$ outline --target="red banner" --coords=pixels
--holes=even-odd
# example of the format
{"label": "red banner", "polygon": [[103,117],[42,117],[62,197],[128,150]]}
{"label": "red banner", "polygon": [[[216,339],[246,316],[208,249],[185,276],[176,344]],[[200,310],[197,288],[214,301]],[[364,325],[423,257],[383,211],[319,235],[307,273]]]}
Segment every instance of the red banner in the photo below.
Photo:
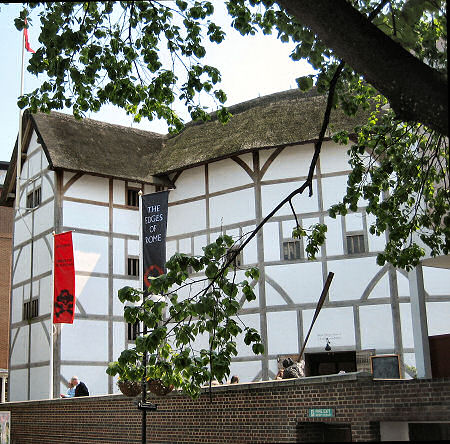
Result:
{"label": "red banner", "polygon": [[[23,29],[25,42],[25,47],[28,52],[35,53],[35,52],[31,47],[29,43],[28,34],[28,30],[26,27]],[[27,21],[25,18],[25,24],[27,27]]]}
{"label": "red banner", "polygon": [[54,236],[54,306],[53,323],[73,323],[75,308],[75,276],[73,250],[72,237],[72,232],[66,232]]}

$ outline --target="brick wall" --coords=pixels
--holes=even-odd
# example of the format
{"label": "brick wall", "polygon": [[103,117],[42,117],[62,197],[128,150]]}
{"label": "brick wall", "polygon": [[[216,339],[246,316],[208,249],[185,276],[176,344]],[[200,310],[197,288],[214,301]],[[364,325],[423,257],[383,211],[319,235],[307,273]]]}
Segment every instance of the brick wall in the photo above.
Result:
{"label": "brick wall", "polygon": [[11,269],[12,237],[12,227],[13,209],[8,207],[0,207],[0,369],[8,369],[9,339],[9,326],[10,304],[10,291]]}
{"label": "brick wall", "polygon": [[[147,412],[147,442],[168,443],[243,443],[280,442],[286,443],[316,441],[320,436],[318,424],[324,422],[331,424],[350,424],[352,441],[379,441],[379,421],[450,421],[450,378],[430,380],[373,381],[369,375],[349,374],[341,376],[322,377],[213,387],[211,404],[207,392],[194,401],[176,392],[161,398],[151,398],[158,406],[157,412]],[[11,436],[13,444],[62,442],[66,444],[107,443],[141,443],[141,415],[131,399],[119,394],[96,397],[8,403],[0,406],[0,411],[11,411]],[[335,418],[308,418],[308,408],[330,407],[335,409]]]}

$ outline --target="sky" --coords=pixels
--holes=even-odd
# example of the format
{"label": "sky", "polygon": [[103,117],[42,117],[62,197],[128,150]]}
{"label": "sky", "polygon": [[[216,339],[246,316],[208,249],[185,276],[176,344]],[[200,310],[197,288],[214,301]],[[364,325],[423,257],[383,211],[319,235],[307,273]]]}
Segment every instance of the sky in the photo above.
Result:
{"label": "sky", "polygon": [[[275,35],[265,36],[261,33],[251,36],[243,37],[229,25],[231,18],[227,16],[222,1],[212,0],[219,13],[219,21],[227,35],[226,40],[220,44],[206,44],[207,55],[202,61],[221,70],[222,77],[221,88],[226,92],[228,99],[225,105],[229,106],[261,96],[298,87],[294,79],[312,73],[311,67],[304,61],[294,62],[289,57],[294,45],[280,42]],[[13,19],[18,17],[22,4],[0,4],[0,52],[2,56],[0,72],[0,161],[10,161],[11,155],[18,132],[19,112],[17,101],[20,89],[21,55],[22,33],[16,30]],[[144,120],[138,124],[132,121],[132,117],[126,115],[125,111],[107,104],[97,113],[89,113],[87,117],[97,120],[153,131],[165,134],[168,130],[165,122]],[[31,46],[35,51],[39,46],[39,17],[34,13],[30,16],[32,24],[29,29],[29,41]],[[39,86],[43,80],[25,71],[24,92],[30,92]],[[189,121],[187,111],[182,107],[176,107],[178,111],[185,121]],[[32,55],[25,51],[25,65]]]}

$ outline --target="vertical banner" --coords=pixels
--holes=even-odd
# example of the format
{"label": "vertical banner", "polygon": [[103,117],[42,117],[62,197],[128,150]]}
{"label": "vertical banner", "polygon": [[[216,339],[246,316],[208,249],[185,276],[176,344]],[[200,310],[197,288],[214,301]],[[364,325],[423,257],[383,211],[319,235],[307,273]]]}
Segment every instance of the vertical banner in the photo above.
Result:
{"label": "vertical banner", "polygon": [[165,273],[166,251],[166,237],[167,225],[168,203],[168,191],[163,191],[142,196],[142,229],[143,289],[147,290],[151,283],[151,277],[156,277]]}
{"label": "vertical banner", "polygon": [[67,232],[54,235],[54,304],[53,323],[73,323],[75,308],[75,276],[73,250],[72,236],[72,232]]}

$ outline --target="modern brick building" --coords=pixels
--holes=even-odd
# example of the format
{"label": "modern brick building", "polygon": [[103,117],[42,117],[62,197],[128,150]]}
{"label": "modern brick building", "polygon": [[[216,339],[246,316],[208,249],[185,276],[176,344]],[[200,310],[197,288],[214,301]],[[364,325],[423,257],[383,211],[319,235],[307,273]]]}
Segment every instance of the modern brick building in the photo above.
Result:
{"label": "modern brick building", "polygon": [[[10,317],[10,295],[12,244],[13,210],[12,208],[0,206],[0,398],[4,403],[6,392],[6,384],[8,373],[9,349]],[[9,164],[8,162],[0,162],[0,193],[3,186]]]}

